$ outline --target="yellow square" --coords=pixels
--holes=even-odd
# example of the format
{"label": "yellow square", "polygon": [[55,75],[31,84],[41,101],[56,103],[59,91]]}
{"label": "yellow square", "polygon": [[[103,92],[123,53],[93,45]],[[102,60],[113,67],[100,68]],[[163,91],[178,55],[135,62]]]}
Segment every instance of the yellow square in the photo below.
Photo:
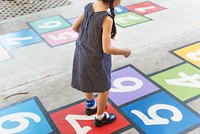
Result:
{"label": "yellow square", "polygon": [[176,54],[189,62],[199,67],[200,67],[200,42],[196,43],[192,45],[176,50],[173,52]]}

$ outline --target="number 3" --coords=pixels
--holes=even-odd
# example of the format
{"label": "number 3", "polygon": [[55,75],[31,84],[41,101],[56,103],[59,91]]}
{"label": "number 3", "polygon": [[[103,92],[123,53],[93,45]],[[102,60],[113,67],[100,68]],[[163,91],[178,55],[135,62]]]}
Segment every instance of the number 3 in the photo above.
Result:
{"label": "number 3", "polygon": [[158,104],[151,106],[148,110],[148,115],[153,119],[150,119],[145,115],[141,112],[137,110],[132,110],[131,113],[135,114],[137,116],[143,121],[145,125],[160,125],[169,124],[169,120],[158,116],[156,112],[159,110],[168,110],[172,112],[173,114],[173,116],[171,118],[172,121],[177,122],[181,121],[183,117],[182,113],[175,107],[170,105],[164,104]]}

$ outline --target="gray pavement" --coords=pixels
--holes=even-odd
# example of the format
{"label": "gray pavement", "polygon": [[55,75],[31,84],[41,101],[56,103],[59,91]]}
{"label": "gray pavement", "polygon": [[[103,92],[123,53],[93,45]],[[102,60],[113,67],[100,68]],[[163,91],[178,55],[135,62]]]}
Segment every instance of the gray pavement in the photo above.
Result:
{"label": "gray pavement", "polygon": [[[9,54],[14,58],[0,62],[0,107],[4,107],[32,97],[37,96],[47,111],[53,110],[72,103],[85,98],[82,93],[75,90],[70,86],[72,65],[74,46],[74,42],[52,48],[42,42],[36,44],[15,49],[8,50]],[[147,15],[144,16],[151,18],[151,21],[131,26],[127,28],[124,28],[117,26],[118,33],[115,41],[112,41],[113,45],[124,48],[127,47],[132,50],[132,55],[127,59],[121,56],[113,56],[113,70],[129,64],[134,66],[146,75],[154,73],[181,63],[183,60],[170,53],[169,51],[200,41],[200,24],[199,26],[200,19],[199,10],[200,1],[194,0],[170,0],[166,1],[158,0],[151,0],[151,2],[166,8],[165,10]],[[83,7],[87,2],[91,2],[93,0],[83,0],[85,1],[72,0],[72,4],[67,6],[47,10],[39,12],[6,20],[0,21],[0,35],[14,32],[29,28],[26,22],[28,22],[56,15],[60,15],[66,18],[73,18],[78,16],[83,9]],[[185,104],[192,108],[196,113],[200,113],[200,99],[198,98]],[[145,2],[142,0],[122,0],[121,6],[131,5],[135,3]],[[122,134],[135,134],[139,133],[134,127],[124,132]],[[200,127],[199,127],[187,133],[190,134],[200,134]],[[21,93],[23,94],[13,95],[17,93]]]}

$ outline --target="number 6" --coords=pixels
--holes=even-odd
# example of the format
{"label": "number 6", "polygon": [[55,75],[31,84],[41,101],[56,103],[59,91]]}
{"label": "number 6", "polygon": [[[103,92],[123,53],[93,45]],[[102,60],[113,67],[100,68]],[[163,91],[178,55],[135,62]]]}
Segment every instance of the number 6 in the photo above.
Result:
{"label": "number 6", "polygon": [[[0,133],[3,134],[10,134],[20,132],[24,130],[29,126],[29,122],[27,118],[27,117],[33,119],[36,123],[37,121],[37,123],[41,121],[41,118],[37,115],[33,113],[25,112],[19,112],[21,113],[16,113],[7,115],[0,118]],[[2,127],[3,123],[7,121],[8,119],[11,122],[19,122],[19,125],[17,127],[9,129],[5,129]]]}

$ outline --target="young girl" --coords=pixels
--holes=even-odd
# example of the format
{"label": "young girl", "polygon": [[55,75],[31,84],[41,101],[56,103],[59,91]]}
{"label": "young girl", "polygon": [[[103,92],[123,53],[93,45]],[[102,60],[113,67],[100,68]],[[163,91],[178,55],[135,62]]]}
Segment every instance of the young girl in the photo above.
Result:
{"label": "young girl", "polygon": [[[121,0],[98,0],[94,3],[90,3],[85,6],[84,11],[72,26],[73,30],[79,33],[79,36],[76,42],[76,46],[74,56],[73,68],[72,77],[72,81],[71,86],[85,93],[86,101],[86,107],[85,114],[90,115],[97,113],[94,121],[94,125],[98,127],[114,122],[116,119],[116,115],[111,113],[109,114],[105,112],[106,105],[108,100],[109,90],[111,87],[111,79],[110,75],[111,71],[111,55],[122,55],[127,58],[132,52],[128,49],[123,49],[117,48],[111,45],[111,39],[115,38],[116,32],[116,28],[114,18],[115,17],[114,8],[120,4]],[[93,93],[99,93],[98,96],[97,103],[95,102]],[[110,8],[111,15],[106,11]]]}

